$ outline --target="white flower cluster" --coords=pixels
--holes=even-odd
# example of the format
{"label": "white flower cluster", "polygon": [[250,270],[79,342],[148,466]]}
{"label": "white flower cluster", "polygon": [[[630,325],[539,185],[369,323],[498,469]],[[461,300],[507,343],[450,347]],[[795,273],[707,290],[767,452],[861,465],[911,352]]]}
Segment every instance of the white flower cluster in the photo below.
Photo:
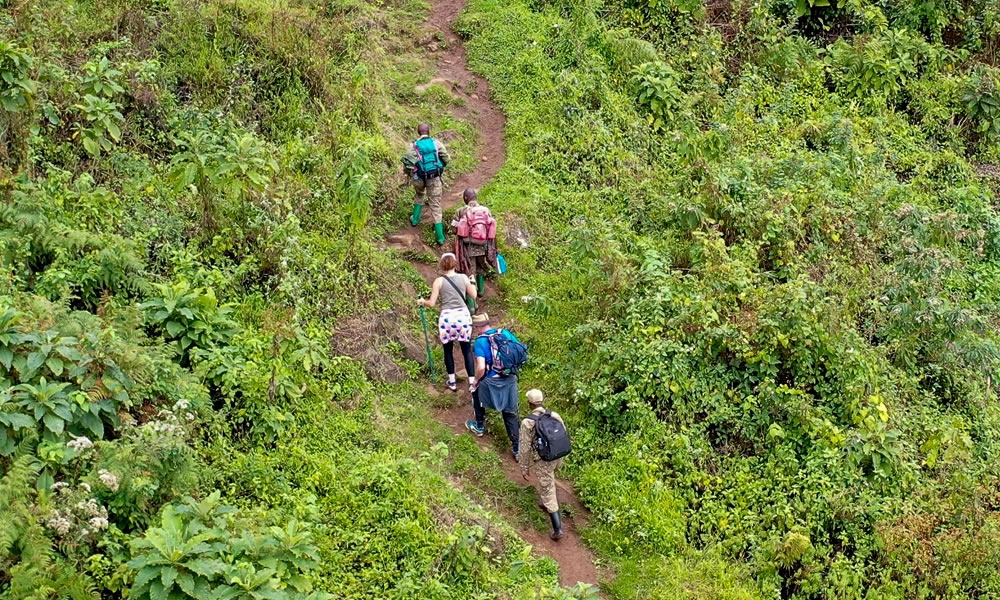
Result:
{"label": "white flower cluster", "polygon": [[94,446],[93,442],[85,436],[80,436],[68,441],[66,445],[72,450],[78,452],[82,452],[85,450],[93,448]]}
{"label": "white flower cluster", "polygon": [[45,522],[46,526],[61,536],[66,536],[72,527],[72,521],[66,514],[67,511],[57,510],[49,515]]}
{"label": "white flower cluster", "polygon": [[75,490],[66,482],[57,482],[51,487],[56,493],[56,501],[57,507],[44,518],[45,526],[59,536],[64,538],[73,535],[83,537],[91,535],[108,527],[108,512],[106,508],[98,503],[96,499],[90,496],[91,488],[88,483],[80,483]]}
{"label": "white flower cluster", "polygon": [[183,435],[184,431],[182,418],[189,422],[195,420],[195,413],[187,411],[190,407],[190,401],[187,399],[180,399],[173,405],[171,409],[164,409],[159,411],[154,419],[142,427],[145,429],[159,434],[172,435]]}
{"label": "white flower cluster", "polygon": [[89,498],[88,500],[82,501],[76,503],[75,508],[78,512],[90,518],[98,517],[107,518],[107,509],[98,504],[95,498]]}
{"label": "white flower cluster", "polygon": [[98,472],[98,477],[100,482],[111,491],[114,492],[118,491],[120,483],[118,476],[106,469],[100,469]]}

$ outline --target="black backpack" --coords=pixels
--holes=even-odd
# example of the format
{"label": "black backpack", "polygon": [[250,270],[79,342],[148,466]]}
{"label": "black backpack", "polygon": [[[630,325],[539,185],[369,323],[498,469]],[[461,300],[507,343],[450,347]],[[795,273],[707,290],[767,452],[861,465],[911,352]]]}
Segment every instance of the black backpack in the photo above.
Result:
{"label": "black backpack", "polygon": [[571,443],[565,426],[557,419],[551,416],[551,411],[546,410],[542,415],[531,414],[527,418],[536,421],[534,446],[542,460],[553,461],[568,455],[571,451]]}

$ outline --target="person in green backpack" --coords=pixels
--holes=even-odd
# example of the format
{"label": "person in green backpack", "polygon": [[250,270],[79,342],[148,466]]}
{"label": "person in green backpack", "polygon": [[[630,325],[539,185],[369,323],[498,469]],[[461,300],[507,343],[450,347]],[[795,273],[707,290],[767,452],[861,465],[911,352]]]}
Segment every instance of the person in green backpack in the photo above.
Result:
{"label": "person in green backpack", "polygon": [[434,224],[435,238],[440,245],[445,241],[442,219],[441,199],[443,194],[442,176],[445,168],[450,161],[450,157],[444,144],[430,136],[431,129],[429,124],[420,124],[417,129],[418,137],[402,158],[404,171],[415,190],[415,196],[412,215],[410,221],[413,226],[419,225],[423,206],[425,202],[429,205]]}

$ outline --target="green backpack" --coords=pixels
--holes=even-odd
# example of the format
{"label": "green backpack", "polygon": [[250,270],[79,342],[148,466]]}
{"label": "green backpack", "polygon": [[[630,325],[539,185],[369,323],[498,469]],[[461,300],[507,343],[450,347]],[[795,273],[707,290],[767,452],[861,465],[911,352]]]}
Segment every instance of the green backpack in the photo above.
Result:
{"label": "green backpack", "polygon": [[442,174],[444,167],[440,160],[436,144],[433,138],[427,137],[418,140],[414,142],[414,149],[418,156],[418,160],[414,168],[414,174],[424,179],[438,177]]}

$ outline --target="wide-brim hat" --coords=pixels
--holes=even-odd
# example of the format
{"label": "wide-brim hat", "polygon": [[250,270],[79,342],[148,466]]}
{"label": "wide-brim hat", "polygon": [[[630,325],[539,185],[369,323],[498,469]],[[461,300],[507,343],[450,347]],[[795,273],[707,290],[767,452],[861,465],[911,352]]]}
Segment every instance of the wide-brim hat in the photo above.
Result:
{"label": "wide-brim hat", "polygon": [[472,316],[472,324],[475,326],[481,326],[488,325],[490,321],[489,315],[486,313],[480,313]]}

